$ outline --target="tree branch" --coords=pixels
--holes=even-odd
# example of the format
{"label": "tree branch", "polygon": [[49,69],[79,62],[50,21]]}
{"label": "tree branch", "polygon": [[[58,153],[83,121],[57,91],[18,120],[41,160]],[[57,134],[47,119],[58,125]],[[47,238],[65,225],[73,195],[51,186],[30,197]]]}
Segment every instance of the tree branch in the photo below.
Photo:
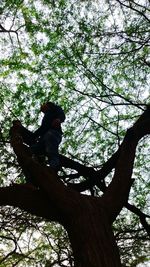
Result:
{"label": "tree branch", "polygon": [[47,196],[49,200],[51,205],[54,205],[58,212],[61,210],[62,211],[66,214],[70,214],[71,211],[72,213],[78,204],[78,198],[80,195],[79,193],[75,191],[70,189],[66,186],[64,185],[62,181],[59,180],[56,174],[51,168],[41,164],[32,158],[32,154],[29,148],[23,144],[23,142],[21,136],[19,132],[19,127],[12,127],[11,130],[11,137],[12,135],[11,142],[12,146],[17,157],[18,162],[22,169],[26,177],[34,184],[40,187],[40,188]]}
{"label": "tree branch", "polygon": [[128,203],[125,205],[126,208],[138,216],[139,216],[140,221],[142,225],[146,231],[149,236],[150,236],[150,225],[147,223],[146,218],[150,218],[150,216],[147,215],[140,211],[140,209],[139,209],[133,205],[132,205]]}
{"label": "tree branch", "polygon": [[[149,18],[145,15],[145,13],[139,10],[134,7],[132,6],[134,5],[128,4],[130,5],[125,4],[125,0],[124,3],[119,0],[116,0],[119,4],[123,6],[136,12],[140,15],[144,17],[148,22],[150,22]],[[143,6],[139,5],[133,1],[134,4],[140,7],[146,8]]]}
{"label": "tree branch", "polygon": [[106,203],[110,210],[110,218],[113,222],[119,213],[122,208],[122,207],[126,205],[131,185],[132,185],[132,180],[131,178],[132,174],[135,155],[136,147],[138,143],[138,142],[144,135],[149,134],[150,134],[150,106],[148,106],[146,111],[142,114],[135,124],[128,130],[125,136],[124,140],[120,149],[120,154],[116,165],[114,177],[113,177],[112,181],[108,187],[102,198],[106,205]]}
{"label": "tree branch", "polygon": [[54,221],[60,221],[60,216],[58,212],[56,212],[56,207],[50,203],[49,199],[48,199],[42,191],[37,189],[38,188],[30,187],[25,184],[17,184],[7,187],[0,188],[0,204],[1,206],[6,205],[17,207],[23,210],[32,214],[33,215],[39,216],[46,219]]}
{"label": "tree branch", "polygon": [[[117,152],[113,154],[111,158],[104,164],[101,170],[97,171],[94,172],[92,177],[92,173],[87,177],[89,178],[88,180],[77,184],[69,183],[68,186],[79,192],[81,192],[87,190],[88,190],[95,185],[97,185],[103,193],[104,192],[105,192],[107,188],[103,182],[102,184],[102,181],[107,175],[115,166],[118,158],[119,156],[120,150],[117,151]],[[149,236],[150,236],[150,227],[146,220],[149,216],[140,211],[137,207],[128,203],[127,202],[124,206],[130,211],[137,215],[139,218],[142,225],[146,231]],[[76,166],[79,173],[80,173],[80,166],[82,170],[82,176],[87,176],[88,168],[83,165],[77,163],[72,160],[68,159],[67,157],[61,156],[65,163],[69,165],[70,167],[69,163],[71,162],[71,167]]]}
{"label": "tree branch", "polygon": [[96,185],[97,186],[103,191],[104,191],[104,179],[112,170],[115,166],[119,156],[120,150],[119,148],[108,160],[103,166],[100,170],[96,171],[93,168],[82,165],[82,164],[77,162],[62,155],[60,155],[61,162],[62,166],[74,169],[74,170],[78,171],[79,175],[84,177],[88,178],[87,180],[76,184],[70,183],[68,185],[76,190],[76,191],[81,192],[82,192]]}
{"label": "tree branch", "polygon": [[[99,187],[102,192],[105,192],[107,188],[104,183],[102,183],[103,180],[113,168],[115,168],[116,163],[118,159],[120,151],[120,149],[117,150],[112,156],[103,166],[99,171],[95,171],[92,169],[70,159],[62,155],[61,154],[62,163],[63,163],[68,167],[75,169],[79,172],[80,175],[88,177],[89,179],[83,182],[76,184],[72,183],[68,183],[68,186],[79,192],[81,192],[87,190],[96,185]],[[133,205],[126,203],[124,206],[129,210],[138,216],[142,225],[146,231],[149,236],[150,236],[150,227],[146,220],[147,216],[148,218],[149,216],[141,212],[138,208]],[[81,174],[80,172],[81,169]]]}

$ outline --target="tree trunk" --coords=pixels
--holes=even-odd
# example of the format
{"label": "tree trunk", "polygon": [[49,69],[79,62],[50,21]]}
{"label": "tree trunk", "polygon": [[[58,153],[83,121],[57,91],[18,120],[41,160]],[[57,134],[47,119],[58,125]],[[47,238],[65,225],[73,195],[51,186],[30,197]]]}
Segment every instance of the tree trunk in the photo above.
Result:
{"label": "tree trunk", "polygon": [[75,263],[75,267],[119,267],[121,266],[119,254],[118,250],[112,230],[110,222],[108,220],[106,208],[100,207],[95,199],[86,199],[85,202],[82,198],[80,207],[78,210],[70,220],[66,228],[68,233],[73,251]]}
{"label": "tree trunk", "polygon": [[[29,149],[23,145],[22,140],[19,135],[19,131],[14,128],[12,132],[12,137],[11,142],[18,159],[20,165],[25,174],[32,178],[31,180],[35,181],[39,186],[39,192],[41,189],[41,193],[33,191],[34,196],[30,194],[30,199],[34,198],[33,203],[26,203],[26,198],[23,198],[22,194],[18,194],[18,203],[16,198],[14,201],[14,191],[11,189],[11,198],[5,196],[5,192],[9,189],[4,190],[2,196],[2,205],[7,204],[15,205],[28,211],[36,214],[45,216],[62,224],[67,230],[73,250],[75,263],[75,267],[119,267],[121,266],[119,254],[111,226],[116,217],[124,205],[126,204],[131,185],[131,179],[135,155],[136,146],[140,138],[147,134],[150,134],[150,106],[137,121],[132,128],[129,129],[123,141],[115,169],[115,173],[111,183],[110,184],[102,197],[100,198],[82,195],[68,187],[58,180],[56,174],[49,168],[41,165],[32,159],[32,156]],[[38,196],[44,195],[47,199],[48,203],[51,208],[49,210],[50,214],[47,214],[46,209],[43,213],[42,208],[38,211],[36,201]],[[20,191],[25,194],[26,190]]]}

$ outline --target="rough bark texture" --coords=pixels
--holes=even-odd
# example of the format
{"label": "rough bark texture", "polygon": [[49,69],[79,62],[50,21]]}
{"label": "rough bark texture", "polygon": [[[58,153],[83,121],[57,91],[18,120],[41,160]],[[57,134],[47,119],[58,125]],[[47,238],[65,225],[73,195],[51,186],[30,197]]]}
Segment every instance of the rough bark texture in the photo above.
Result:
{"label": "rough bark texture", "polygon": [[[127,202],[128,196],[132,183],[131,179],[137,143],[143,136],[150,133],[150,109],[148,108],[131,129],[127,133],[119,151],[119,155],[115,155],[108,165],[108,169],[105,171],[106,175],[115,163],[115,171],[114,178],[104,194],[101,198],[91,197],[81,194],[73,189],[66,186],[60,181],[54,172],[47,167],[41,165],[33,159],[29,149],[23,144],[19,134],[19,130],[15,128],[12,131],[12,138],[11,142],[19,163],[25,175],[31,179],[34,183],[38,185],[38,189],[29,187],[26,185],[16,185],[0,189],[0,205],[10,205],[18,207],[33,214],[47,219],[51,221],[56,221],[62,224],[66,229],[68,233],[74,254],[75,262],[75,267],[121,267],[118,251],[111,227],[112,223],[122,208]],[[81,168],[81,173],[86,170],[77,164],[76,169]],[[91,176],[93,170],[88,169]],[[67,160],[64,157],[65,166]],[[98,176],[95,178],[97,182]]]}
{"label": "rough bark texture", "polygon": [[86,198],[88,199],[81,200],[79,211],[77,215],[73,215],[66,228],[69,235],[70,241],[73,249],[75,262],[75,267],[111,267],[119,267],[121,266],[118,249],[116,245],[115,239],[112,231],[110,222],[108,220],[107,211],[106,207],[99,206],[99,203],[97,203],[96,199],[92,199]]}

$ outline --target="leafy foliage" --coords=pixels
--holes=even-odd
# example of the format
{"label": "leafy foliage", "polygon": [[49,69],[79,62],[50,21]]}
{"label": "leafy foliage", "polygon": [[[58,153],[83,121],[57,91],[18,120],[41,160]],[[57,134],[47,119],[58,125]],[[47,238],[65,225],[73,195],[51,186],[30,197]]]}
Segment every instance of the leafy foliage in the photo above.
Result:
{"label": "leafy foliage", "polygon": [[[64,132],[64,138],[61,147],[61,153],[73,158],[84,164],[98,169],[118,148],[124,136],[125,131],[150,101],[149,85],[149,34],[148,1],[122,1],[118,0],[106,1],[82,1],[62,0],[54,1],[38,0],[16,1],[4,0],[0,8],[1,15],[0,24],[1,67],[0,76],[1,87],[0,98],[1,121],[0,136],[1,140],[0,147],[1,164],[0,181],[2,186],[15,182],[23,182],[24,178],[9,144],[9,129],[13,118],[19,118],[25,126],[32,130],[36,129],[40,122],[39,107],[41,103],[48,99],[58,103],[64,108],[67,118],[63,126]],[[41,218],[33,218],[17,210],[3,208],[1,212],[2,219],[0,224],[1,232],[0,238],[3,238],[3,244],[0,248],[1,254],[0,258],[1,266],[59,266],[73,266],[72,258],[66,235],[60,227],[46,222],[42,222]],[[135,266],[148,260],[148,238],[137,217],[123,209],[114,226],[123,264],[127,266]],[[146,213],[148,212],[148,175],[150,164],[148,157],[149,153],[149,140],[146,136],[138,146],[137,155],[133,176],[135,180],[130,195],[130,201]],[[102,194],[96,186],[93,191],[96,197]],[[67,176],[72,172],[64,169],[62,175]],[[109,184],[112,174],[110,174],[105,181]]]}

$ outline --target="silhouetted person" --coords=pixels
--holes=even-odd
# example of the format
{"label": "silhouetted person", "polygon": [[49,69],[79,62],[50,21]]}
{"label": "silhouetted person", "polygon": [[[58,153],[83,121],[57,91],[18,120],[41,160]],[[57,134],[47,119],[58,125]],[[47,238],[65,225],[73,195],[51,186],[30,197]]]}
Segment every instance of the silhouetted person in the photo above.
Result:
{"label": "silhouetted person", "polygon": [[19,120],[14,121],[19,128],[19,124],[20,126],[20,132],[23,139],[23,142],[30,146],[31,150],[34,155],[44,155],[48,157],[48,163],[51,168],[57,171],[58,171],[60,167],[60,163],[58,149],[62,139],[62,132],[61,123],[65,121],[65,116],[64,112],[61,107],[51,102],[47,102],[43,104],[42,104],[40,109],[44,114],[41,125],[35,132],[32,132],[28,130],[23,126]]}

